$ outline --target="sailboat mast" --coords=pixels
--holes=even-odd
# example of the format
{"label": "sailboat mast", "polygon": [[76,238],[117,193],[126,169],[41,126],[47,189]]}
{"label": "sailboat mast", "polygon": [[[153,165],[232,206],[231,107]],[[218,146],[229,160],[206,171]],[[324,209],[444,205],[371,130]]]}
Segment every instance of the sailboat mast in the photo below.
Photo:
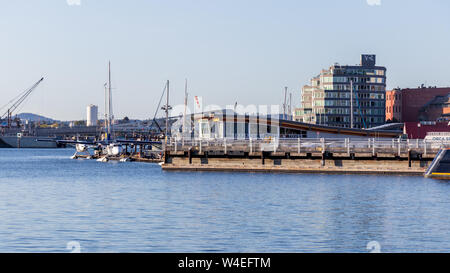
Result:
{"label": "sailboat mast", "polygon": [[110,138],[111,131],[112,115],[112,94],[111,89],[112,91],[111,82],[111,62],[109,62],[108,67],[108,138]]}
{"label": "sailboat mast", "polygon": [[169,80],[167,80],[167,86],[166,101],[166,105],[165,109],[166,115],[165,127],[165,131],[166,143],[167,141],[168,136],[169,118]]}
{"label": "sailboat mast", "polygon": [[108,132],[108,106],[107,99],[108,87],[108,83],[105,83],[104,86],[104,105],[105,109],[104,116],[104,124],[106,132],[107,134]]}
{"label": "sailboat mast", "polygon": [[289,96],[289,111],[288,116],[292,116],[292,93],[290,93]]}
{"label": "sailboat mast", "polygon": [[[185,81],[185,90],[184,107],[183,124],[182,132],[184,133],[186,131],[185,129],[186,125],[186,120],[187,104],[188,97],[187,88],[187,78]],[[184,135],[183,133],[183,138],[184,136]]]}
{"label": "sailboat mast", "polygon": [[283,112],[283,119],[286,119],[286,113],[287,101],[286,103],[287,97],[287,93],[288,87],[285,87],[284,97]]}

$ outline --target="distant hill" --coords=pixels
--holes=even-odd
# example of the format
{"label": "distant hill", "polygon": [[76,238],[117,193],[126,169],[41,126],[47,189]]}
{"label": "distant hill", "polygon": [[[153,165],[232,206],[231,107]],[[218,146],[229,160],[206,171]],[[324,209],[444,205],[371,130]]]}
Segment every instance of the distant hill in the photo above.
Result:
{"label": "distant hill", "polygon": [[21,113],[16,116],[23,120],[29,120],[34,122],[37,121],[39,121],[51,122],[56,121],[50,118],[45,117],[40,115],[29,113]]}

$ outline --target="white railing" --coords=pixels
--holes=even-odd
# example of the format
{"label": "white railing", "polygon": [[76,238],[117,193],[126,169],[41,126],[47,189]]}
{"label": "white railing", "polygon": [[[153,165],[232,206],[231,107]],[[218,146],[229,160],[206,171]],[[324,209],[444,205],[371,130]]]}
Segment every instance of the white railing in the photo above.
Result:
{"label": "white railing", "polygon": [[243,140],[225,139],[216,139],[212,140],[198,139],[169,139],[167,146],[167,151],[182,152],[192,150],[199,152],[221,152],[225,153],[232,152],[246,152],[250,153],[259,152],[279,152],[294,153],[317,152],[363,153],[371,153],[375,155],[378,153],[392,153],[400,155],[406,153],[411,150],[423,154],[435,154],[440,148],[450,148],[450,141],[436,141],[413,139],[377,139],[373,138],[365,139],[361,139],[341,138],[337,139],[327,138],[314,139],[302,138],[292,138],[286,139],[269,138],[265,139],[247,139]]}

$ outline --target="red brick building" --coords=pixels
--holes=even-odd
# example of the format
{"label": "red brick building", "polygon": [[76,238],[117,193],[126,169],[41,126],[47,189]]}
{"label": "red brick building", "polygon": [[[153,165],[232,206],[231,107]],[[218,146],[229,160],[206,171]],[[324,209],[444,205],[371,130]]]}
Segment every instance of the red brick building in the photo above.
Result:
{"label": "red brick building", "polygon": [[[423,115],[423,110],[426,105],[435,100],[437,96],[446,97],[450,92],[450,87],[445,88],[427,87],[422,86],[418,88],[412,89],[408,88],[404,89],[396,89],[386,92],[386,121],[407,122],[417,122],[428,118],[428,117]],[[434,118],[434,114],[433,117],[429,117],[430,118]]]}
{"label": "red brick building", "polygon": [[450,94],[445,95],[447,96],[437,96],[432,100],[429,102],[424,106],[423,106],[419,112],[419,119],[421,120],[436,121],[441,121],[448,120],[449,116],[448,115],[450,111]]}
{"label": "red brick building", "polygon": [[386,121],[388,121],[401,122],[402,120],[401,109],[402,109],[401,92],[402,94],[401,89],[395,89],[391,91],[386,91]]}

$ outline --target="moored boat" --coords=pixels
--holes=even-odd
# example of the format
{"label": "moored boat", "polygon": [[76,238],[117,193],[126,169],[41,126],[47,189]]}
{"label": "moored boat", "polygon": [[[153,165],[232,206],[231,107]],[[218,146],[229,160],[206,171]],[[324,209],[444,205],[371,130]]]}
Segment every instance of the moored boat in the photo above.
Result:
{"label": "moored boat", "polygon": [[434,159],[431,164],[427,170],[425,174],[425,177],[431,178],[444,179],[450,179],[450,148],[444,148],[439,151],[436,155]]}
{"label": "moored boat", "polygon": [[38,142],[37,139],[39,138],[32,136],[0,136],[0,148],[58,148],[62,146],[60,145],[59,145],[55,142]]}

